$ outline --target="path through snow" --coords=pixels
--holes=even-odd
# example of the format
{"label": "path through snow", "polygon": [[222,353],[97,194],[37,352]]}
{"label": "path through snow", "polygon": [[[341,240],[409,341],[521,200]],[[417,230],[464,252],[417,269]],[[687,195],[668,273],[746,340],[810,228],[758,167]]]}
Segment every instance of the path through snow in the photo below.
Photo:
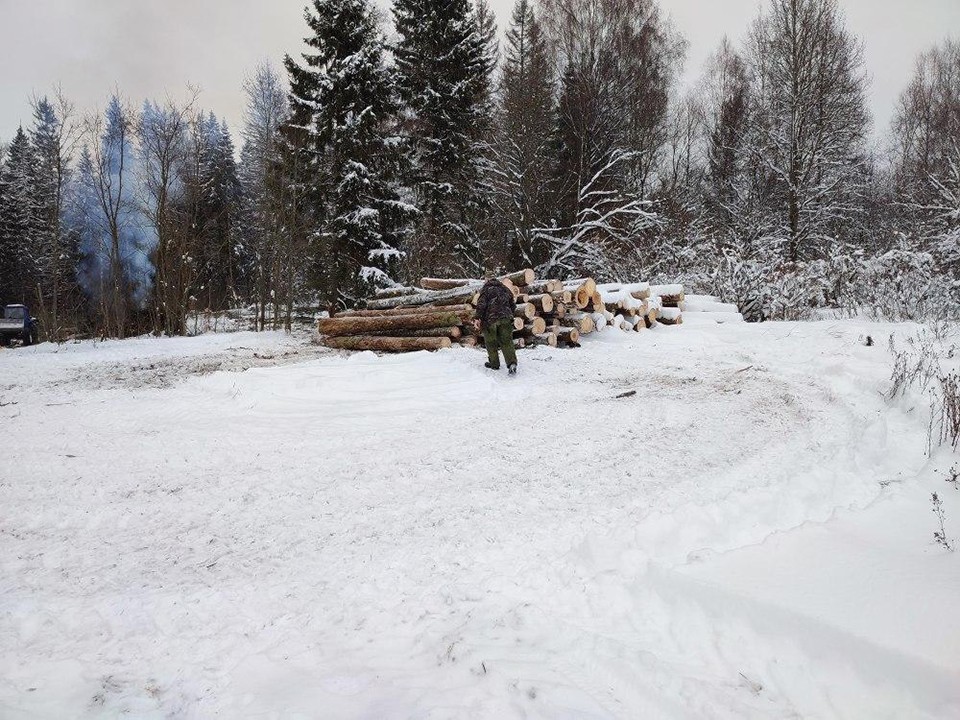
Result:
{"label": "path through snow", "polygon": [[[824,566],[856,566],[875,548],[846,547],[843,531],[891,502],[924,514],[922,480],[928,472],[922,411],[890,407],[880,395],[889,370],[886,351],[860,342],[867,325],[837,323],[663,328],[638,335],[603,334],[577,352],[541,349],[523,356],[520,378],[491,374],[475,350],[383,357],[326,353],[278,335],[238,335],[30,349],[0,354],[2,421],[21,441],[5,447],[0,469],[0,717],[277,718],[577,718],[960,717],[960,633],[954,616],[915,621],[919,634],[885,632],[890,607],[915,612],[926,591],[941,599],[960,596],[958,561],[927,545],[929,517],[905,523],[921,534],[898,539],[880,573],[906,572],[877,587],[900,598],[871,598],[872,619],[858,624],[847,586],[834,604]],[[828,538],[815,547],[776,539],[798,537],[824,522]],[[947,623],[937,649],[926,647],[933,621]],[[813,583],[815,600],[790,601]],[[901,567],[919,554],[922,570]]]}

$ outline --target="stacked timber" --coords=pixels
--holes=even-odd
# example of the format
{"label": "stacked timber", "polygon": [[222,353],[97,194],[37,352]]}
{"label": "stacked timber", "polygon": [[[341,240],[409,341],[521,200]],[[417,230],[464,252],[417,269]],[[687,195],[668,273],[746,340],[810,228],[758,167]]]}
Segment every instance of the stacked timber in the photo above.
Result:
{"label": "stacked timber", "polygon": [[[457,346],[473,347],[481,343],[473,324],[475,309],[484,280],[470,278],[422,278],[418,286],[398,287],[378,291],[361,309],[345,311],[317,322],[322,344],[338,349],[401,352],[442,349]],[[604,305],[596,283],[591,277],[575,280],[537,279],[533,270],[525,269],[499,278],[511,291],[516,301],[514,317],[514,337],[518,348],[549,346],[579,347],[581,337],[594,331],[595,323],[592,314]]]}
{"label": "stacked timber", "polygon": [[[533,270],[525,269],[498,278],[511,290],[516,302],[514,316],[514,338],[518,349],[542,346],[580,347],[581,338],[595,332],[616,329],[626,332],[638,332],[659,325],[680,325],[683,321],[683,312],[687,305],[683,285],[651,285],[643,282],[598,284],[590,277],[571,280],[538,279]],[[472,324],[483,280],[472,278],[424,278],[416,286],[396,287],[379,291],[360,309],[345,311],[318,321],[318,329],[326,345],[337,349],[394,352],[442,349],[457,346],[472,347],[483,344]],[[728,307],[697,296],[691,307],[707,305],[718,313],[730,311]]]}

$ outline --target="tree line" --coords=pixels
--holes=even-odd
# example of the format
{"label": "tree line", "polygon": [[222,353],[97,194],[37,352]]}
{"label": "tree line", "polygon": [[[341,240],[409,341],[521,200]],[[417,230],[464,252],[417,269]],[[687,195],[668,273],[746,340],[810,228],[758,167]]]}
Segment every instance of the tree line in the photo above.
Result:
{"label": "tree line", "polygon": [[761,307],[760,316],[776,315],[774,306],[795,291],[799,305],[827,304],[879,268],[892,278],[921,270],[956,297],[960,249],[960,43],[949,39],[920,56],[881,145],[874,142],[863,44],[847,25],[836,0],[768,0],[739,43],[723,40],[695,88],[680,88],[686,45],[654,0],[518,0],[502,37],[485,0],[394,0],[391,19],[380,15],[372,0],[313,0],[304,13],[308,31],[303,52],[285,57],[282,71],[263,64],[245,81],[246,111],[238,154],[226,125],[191,101],[146,102],[136,111],[118,95],[98,115],[82,118],[61,94],[33,101],[33,123],[9,142],[0,169],[0,300],[31,302],[51,339],[82,331],[117,337],[139,332],[182,334],[192,313],[242,306],[255,308],[258,327],[290,326],[296,305],[333,309],[353,305],[376,289],[428,275],[478,276],[483,270],[532,266],[545,276],[679,279]]}

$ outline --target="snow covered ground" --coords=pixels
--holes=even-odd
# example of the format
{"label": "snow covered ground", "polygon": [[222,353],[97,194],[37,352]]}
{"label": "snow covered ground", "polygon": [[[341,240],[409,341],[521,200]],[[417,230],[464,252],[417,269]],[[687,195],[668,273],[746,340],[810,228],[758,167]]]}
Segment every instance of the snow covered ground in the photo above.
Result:
{"label": "snow covered ground", "polygon": [[911,328],[845,321],[802,324],[722,325],[692,315],[683,327],[595,336],[579,351],[541,349],[522,355],[519,378],[484,371],[480,352],[465,350],[391,357],[336,354],[279,334],[241,334],[0,350],[0,419],[6,440],[0,458],[0,719],[38,718],[960,718],[960,557],[933,544],[932,490],[944,497],[948,532],[960,537],[960,494],[942,481],[957,456],[926,453],[927,407],[918,399],[884,400],[891,366],[885,338]]}

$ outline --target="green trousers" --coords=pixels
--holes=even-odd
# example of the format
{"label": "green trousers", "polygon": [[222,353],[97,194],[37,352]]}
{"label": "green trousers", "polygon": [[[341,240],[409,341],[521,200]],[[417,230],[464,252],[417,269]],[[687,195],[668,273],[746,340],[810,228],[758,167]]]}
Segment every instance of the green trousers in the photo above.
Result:
{"label": "green trousers", "polygon": [[482,331],[488,353],[490,365],[495,368],[499,368],[500,364],[498,352],[502,351],[505,361],[508,366],[517,364],[517,358],[513,340],[513,334],[514,326],[513,319],[501,319]]}

